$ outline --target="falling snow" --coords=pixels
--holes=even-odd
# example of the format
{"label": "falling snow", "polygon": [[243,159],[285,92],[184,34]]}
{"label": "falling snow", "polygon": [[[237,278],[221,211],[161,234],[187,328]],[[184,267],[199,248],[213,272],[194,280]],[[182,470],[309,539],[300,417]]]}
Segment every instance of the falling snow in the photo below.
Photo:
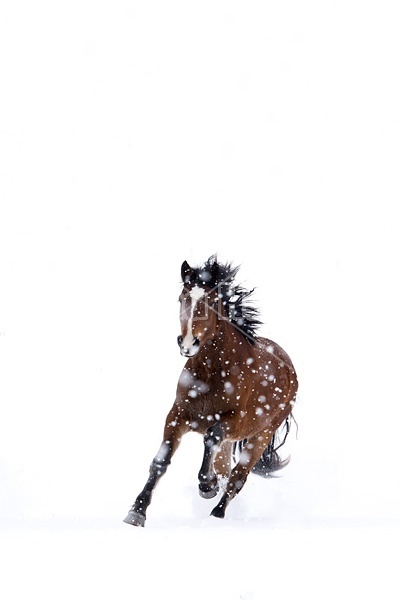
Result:
{"label": "falling snow", "polygon": [[[164,600],[219,600],[399,598],[397,542],[400,532],[397,430],[400,403],[392,381],[398,371],[398,223],[400,122],[398,2],[213,3],[211,11],[190,3],[163,2],[63,3],[39,2],[5,2],[0,21],[1,64],[0,159],[0,399],[0,597],[5,600],[86,598],[126,600],[146,595]],[[222,259],[242,262],[243,281],[255,287],[264,322],[261,332],[287,347],[299,372],[300,392],[287,449],[292,461],[277,478],[266,480],[251,475],[223,521],[208,516],[220,497],[204,501],[197,492],[197,479],[203,448],[200,434],[188,433],[157,493],[146,531],[130,528],[121,522],[130,501],[147,476],[149,464],[160,445],[165,415],[173,402],[179,373],[184,363],[177,347],[179,266],[184,259],[200,261],[217,247]],[[183,373],[180,383],[190,405],[203,386]],[[276,385],[269,368],[253,375],[268,381],[265,396]],[[218,374],[223,367],[236,388],[227,357],[220,355]],[[223,396],[234,405],[241,388]],[[205,423],[196,413],[191,430]],[[259,396],[259,409],[269,409]],[[215,423],[214,409],[205,408]]]}
{"label": "falling snow", "polygon": [[227,394],[233,394],[235,389],[234,386],[231,382],[227,381],[224,384],[224,388]]}

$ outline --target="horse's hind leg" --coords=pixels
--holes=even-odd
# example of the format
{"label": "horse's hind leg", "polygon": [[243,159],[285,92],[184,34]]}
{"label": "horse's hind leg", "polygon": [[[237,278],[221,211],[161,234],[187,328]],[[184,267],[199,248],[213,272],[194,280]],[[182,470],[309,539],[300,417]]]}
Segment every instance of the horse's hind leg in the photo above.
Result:
{"label": "horse's hind leg", "polygon": [[217,506],[212,510],[211,515],[220,518],[224,518],[226,509],[231,500],[240,492],[244,485],[251,470],[261,457],[271,435],[269,431],[249,439],[239,458],[238,462],[232,470],[227,486],[226,490]]}
{"label": "horse's hind leg", "polygon": [[232,450],[233,443],[229,440],[225,440],[222,444],[214,460],[214,467],[217,474],[226,479],[229,479],[231,472]]}

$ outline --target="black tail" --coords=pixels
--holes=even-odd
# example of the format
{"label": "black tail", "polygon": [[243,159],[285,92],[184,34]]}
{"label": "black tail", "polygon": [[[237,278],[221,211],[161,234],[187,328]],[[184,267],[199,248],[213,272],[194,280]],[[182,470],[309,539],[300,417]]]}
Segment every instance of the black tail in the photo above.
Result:
{"label": "black tail", "polygon": [[255,465],[252,469],[252,472],[260,476],[264,477],[268,477],[272,473],[282,469],[290,462],[290,457],[283,460],[279,456],[277,451],[274,447],[275,441],[275,436],[273,436],[271,443],[268,445],[259,461]]}
{"label": "black tail", "polygon": [[[283,425],[286,429],[282,443],[279,441],[277,431],[273,436],[270,442],[264,451],[259,461],[252,467],[252,472],[263,477],[269,477],[272,473],[282,469],[290,462],[290,457],[284,460],[280,458],[277,451],[285,442],[290,430],[290,421],[288,417]],[[241,453],[246,444],[247,440],[243,440],[234,444],[233,451],[234,458],[238,449]]]}

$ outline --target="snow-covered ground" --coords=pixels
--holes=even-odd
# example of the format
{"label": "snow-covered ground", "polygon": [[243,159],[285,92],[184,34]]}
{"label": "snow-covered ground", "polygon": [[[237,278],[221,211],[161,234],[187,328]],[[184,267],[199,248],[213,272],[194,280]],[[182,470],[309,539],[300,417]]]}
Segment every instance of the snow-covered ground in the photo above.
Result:
{"label": "snow-covered ground", "polygon": [[[398,234],[400,107],[398,12],[396,2],[127,2],[23,2],[3,2],[0,12],[0,598],[162,598],[174,600],[212,596],[226,600],[306,597],[311,598],[400,597],[397,569],[400,522],[398,344],[399,335]],[[261,333],[277,341],[290,353],[299,375],[300,391],[295,413],[297,422],[284,449],[292,457],[290,465],[273,480],[251,477],[222,522],[208,516],[216,500],[202,500],[196,490],[202,451],[201,437],[188,434],[155,493],[144,530],[122,524],[128,508],[145,482],[149,463],[160,445],[162,429],[184,361],[177,348],[180,262],[199,263],[216,251],[221,259],[241,263],[240,280],[255,290],[264,323]]]}

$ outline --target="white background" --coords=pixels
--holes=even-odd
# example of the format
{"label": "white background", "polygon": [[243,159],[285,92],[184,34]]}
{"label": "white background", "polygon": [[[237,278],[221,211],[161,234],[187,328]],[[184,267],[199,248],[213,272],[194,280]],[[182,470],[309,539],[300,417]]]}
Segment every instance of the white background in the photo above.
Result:
{"label": "white background", "polygon": [[[399,532],[400,500],[398,429],[399,246],[398,223],[400,137],[399,18],[397,2],[267,2],[105,2],[31,2],[5,0],[0,7],[0,540],[3,598],[70,598],[204,598],[208,590],[222,598],[250,600],[305,593],[314,598],[375,594],[398,597],[398,582],[393,571]],[[176,344],[181,261],[199,264],[216,251],[220,259],[242,265],[238,280],[255,289],[264,323],[261,333],[277,341],[290,353],[299,374],[300,392],[295,414],[299,425],[285,449],[293,455],[290,466],[271,482],[252,477],[221,522],[207,516],[214,504],[197,497],[197,476],[202,450],[201,437],[188,436],[155,494],[144,531],[120,523],[146,480],[148,465],[159,445],[165,416],[174,398],[176,382],[184,362]]]}

